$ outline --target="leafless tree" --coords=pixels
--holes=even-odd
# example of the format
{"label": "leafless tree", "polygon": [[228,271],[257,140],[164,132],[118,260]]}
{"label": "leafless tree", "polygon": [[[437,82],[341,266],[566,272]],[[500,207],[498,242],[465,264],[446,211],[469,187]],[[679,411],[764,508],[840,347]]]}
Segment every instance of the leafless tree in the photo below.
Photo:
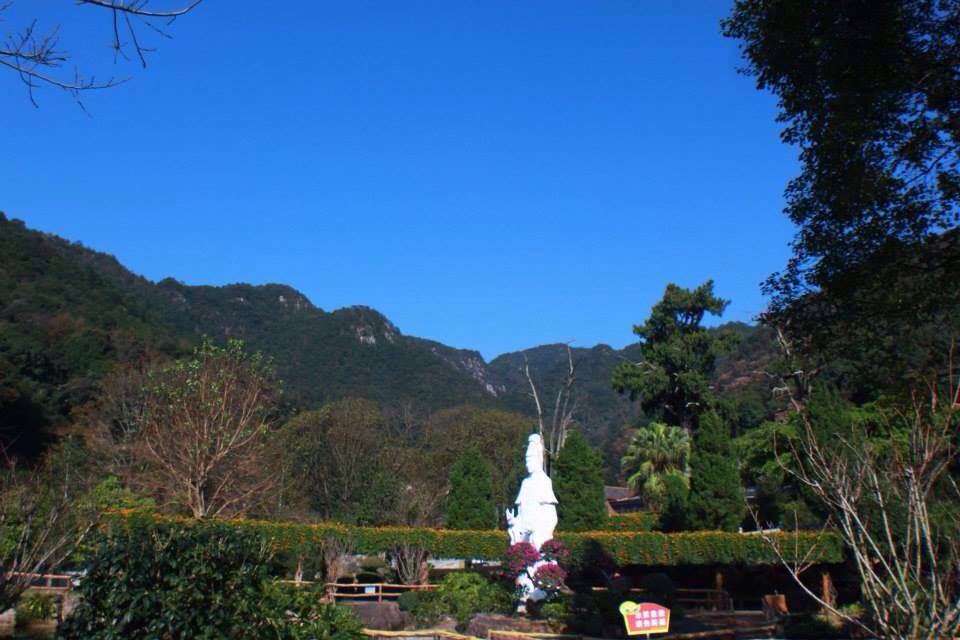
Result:
{"label": "leafless tree", "polygon": [[0,471],[0,528],[4,533],[4,543],[0,549],[0,611],[10,608],[29,586],[35,574],[55,570],[83,541],[96,523],[98,515],[95,509],[78,499],[86,488],[85,484],[72,467],[69,461],[57,461],[52,454],[40,465],[29,468],[20,468],[15,460],[0,452],[3,467]]}
{"label": "leafless tree", "polygon": [[960,493],[949,468],[957,462],[958,411],[953,402],[955,387],[942,394],[933,383],[921,394],[916,394],[907,409],[893,412],[889,432],[901,435],[880,441],[858,426],[853,433],[825,433],[797,403],[801,435],[787,444],[790,461],[783,465],[785,472],[814,495],[830,514],[828,526],[840,534],[851,554],[859,576],[861,595],[869,615],[861,620],[839,611],[829,594],[816,593],[801,582],[800,575],[811,565],[810,558],[798,557],[787,536],[764,536],[800,586],[827,610],[879,638],[911,640],[956,637],[960,631],[960,521],[956,507],[960,500]]}
{"label": "leafless tree", "polygon": [[401,542],[392,547],[387,554],[389,559],[397,572],[397,576],[401,583],[407,585],[421,585],[427,583],[429,571],[429,551],[421,545],[408,542]]}
{"label": "leafless tree", "polygon": [[[8,68],[17,75],[26,88],[30,100],[36,106],[35,91],[39,86],[46,85],[66,91],[78,101],[81,93],[114,87],[126,80],[113,77],[102,79],[84,75],[75,66],[71,74],[60,71],[70,60],[70,54],[61,46],[60,27],[40,28],[38,19],[33,19],[23,27],[7,32],[0,48],[0,66]],[[140,31],[145,28],[165,38],[170,38],[167,28],[179,17],[188,13],[198,6],[202,0],[179,0],[162,3],[153,3],[149,0],[75,0],[75,4],[99,9],[109,14],[112,26],[111,45],[116,58],[135,56],[144,68],[147,64],[147,54],[153,50],[144,44]],[[0,3],[0,19],[7,11],[14,0]]]}
{"label": "leafless tree", "polygon": [[576,364],[573,358],[572,351],[568,343],[566,347],[567,355],[567,366],[564,379],[559,388],[555,397],[553,409],[550,415],[549,426],[547,428],[543,406],[526,357],[524,361],[524,373],[530,387],[530,394],[534,402],[538,421],[538,431],[543,439],[547,455],[545,463],[554,461],[558,458],[570,428],[574,421],[574,417],[577,407],[577,402],[573,395],[574,386],[576,379]]}

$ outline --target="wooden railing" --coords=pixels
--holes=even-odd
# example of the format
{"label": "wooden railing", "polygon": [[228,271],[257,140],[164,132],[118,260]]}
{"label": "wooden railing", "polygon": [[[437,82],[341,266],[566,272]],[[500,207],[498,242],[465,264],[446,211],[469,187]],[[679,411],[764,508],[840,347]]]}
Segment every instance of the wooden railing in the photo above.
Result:
{"label": "wooden railing", "polygon": [[380,602],[397,599],[403,593],[409,591],[419,591],[433,589],[436,585],[410,585],[379,583],[326,583],[324,587],[327,594],[334,600],[358,601],[373,600]]}
{"label": "wooden railing", "polygon": [[26,579],[28,592],[39,592],[49,594],[57,599],[56,616],[57,622],[62,622],[66,609],[68,598],[68,592],[72,589],[74,576],[63,574],[47,574],[16,572],[5,573],[7,579],[13,578]]}
{"label": "wooden railing", "polygon": [[[673,602],[685,608],[694,609],[720,611],[733,611],[733,601],[729,593],[721,589],[690,589],[678,588],[673,591]],[[626,594],[649,594],[647,590],[634,588],[622,591]],[[593,587],[592,591],[608,591],[608,587]]]}
{"label": "wooden railing", "polygon": [[719,611],[730,611],[734,610],[732,598],[727,591],[720,589],[675,589],[673,598],[674,602],[686,608]]}
{"label": "wooden railing", "polygon": [[4,575],[8,577],[27,578],[27,588],[31,590],[41,591],[64,592],[71,589],[74,576],[63,574],[47,574],[16,572],[10,572]]}

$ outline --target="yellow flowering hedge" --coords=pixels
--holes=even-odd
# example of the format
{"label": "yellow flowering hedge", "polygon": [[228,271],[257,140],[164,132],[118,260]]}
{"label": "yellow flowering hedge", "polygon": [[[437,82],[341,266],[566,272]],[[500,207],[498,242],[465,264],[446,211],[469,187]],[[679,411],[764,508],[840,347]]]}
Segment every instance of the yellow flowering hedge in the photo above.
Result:
{"label": "yellow flowering hedge", "polygon": [[[318,552],[325,540],[334,537],[347,540],[355,552],[368,554],[381,553],[401,544],[415,544],[426,548],[433,557],[464,558],[495,560],[501,557],[507,545],[506,532],[499,530],[450,530],[421,527],[361,527],[329,522],[312,524],[275,521],[236,519],[216,522],[250,530],[266,539],[279,551],[310,555]],[[723,564],[778,564],[777,559],[769,543],[756,535],[714,531],[667,533],[648,531],[604,531],[558,532],[556,537],[568,546],[574,559],[604,553],[622,564],[673,565]],[[843,562],[843,543],[835,533],[802,531],[781,533],[783,549],[802,554],[813,547],[811,558],[820,562],[833,563]],[[176,521],[188,526],[196,522],[188,519],[151,516],[158,521]]]}
{"label": "yellow flowering hedge", "polygon": [[659,514],[654,512],[633,512],[633,513],[611,514],[604,525],[603,530],[608,531],[652,531],[659,518]]}

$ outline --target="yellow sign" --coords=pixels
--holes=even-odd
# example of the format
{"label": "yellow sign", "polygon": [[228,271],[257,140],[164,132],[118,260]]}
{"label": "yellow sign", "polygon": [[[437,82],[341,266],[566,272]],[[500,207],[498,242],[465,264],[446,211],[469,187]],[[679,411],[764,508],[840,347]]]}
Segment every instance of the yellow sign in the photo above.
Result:
{"label": "yellow sign", "polygon": [[637,603],[626,601],[620,605],[619,610],[623,616],[628,636],[669,632],[670,609],[654,603]]}

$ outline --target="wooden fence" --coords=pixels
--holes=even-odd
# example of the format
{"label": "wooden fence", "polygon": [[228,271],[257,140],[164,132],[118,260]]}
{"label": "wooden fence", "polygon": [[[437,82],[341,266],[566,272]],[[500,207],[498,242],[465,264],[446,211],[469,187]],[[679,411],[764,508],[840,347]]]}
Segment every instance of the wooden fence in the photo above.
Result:
{"label": "wooden fence", "polygon": [[434,589],[436,585],[410,585],[379,583],[326,583],[324,587],[327,594],[335,601],[371,601],[382,602],[386,600],[397,600],[402,593],[410,591],[418,591]]}

